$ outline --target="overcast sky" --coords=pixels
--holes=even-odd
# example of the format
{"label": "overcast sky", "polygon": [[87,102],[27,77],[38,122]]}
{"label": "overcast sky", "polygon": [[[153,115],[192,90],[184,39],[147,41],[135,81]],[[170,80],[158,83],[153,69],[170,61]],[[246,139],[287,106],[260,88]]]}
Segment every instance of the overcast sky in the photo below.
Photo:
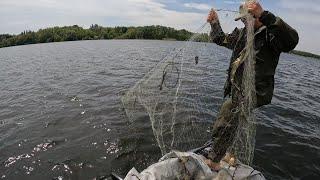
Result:
{"label": "overcast sky", "polygon": [[[237,10],[241,0],[0,0],[0,34],[7,33],[12,34],[16,34],[26,30],[37,30],[41,28],[56,26],[72,25],[76,24],[86,28],[93,24],[98,24],[104,26],[127,26],[150,25],[161,25],[173,27],[179,29],[185,29],[193,31],[197,29],[205,22],[206,16],[210,8],[225,8],[233,10]],[[319,32],[320,26],[320,7],[319,0],[260,0],[261,3],[265,9],[270,11],[279,16],[298,31],[300,36],[300,42],[297,49],[308,51],[320,54],[320,50],[318,47],[320,40]],[[231,31],[236,26],[241,26],[241,24],[233,23],[233,14],[219,13],[225,32]]]}

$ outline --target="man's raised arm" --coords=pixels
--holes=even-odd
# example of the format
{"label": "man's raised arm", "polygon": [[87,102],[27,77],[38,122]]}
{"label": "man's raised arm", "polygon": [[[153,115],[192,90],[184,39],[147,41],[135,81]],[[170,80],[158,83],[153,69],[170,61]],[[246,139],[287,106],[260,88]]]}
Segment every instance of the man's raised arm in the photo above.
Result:
{"label": "man's raised arm", "polygon": [[212,9],[209,13],[207,20],[208,24],[209,22],[211,26],[210,38],[210,42],[215,43],[218,45],[223,46],[232,50],[233,50],[236,43],[240,35],[240,30],[237,28],[235,28],[233,32],[230,34],[226,34],[224,33],[220,24],[219,19],[217,13],[213,10]]}

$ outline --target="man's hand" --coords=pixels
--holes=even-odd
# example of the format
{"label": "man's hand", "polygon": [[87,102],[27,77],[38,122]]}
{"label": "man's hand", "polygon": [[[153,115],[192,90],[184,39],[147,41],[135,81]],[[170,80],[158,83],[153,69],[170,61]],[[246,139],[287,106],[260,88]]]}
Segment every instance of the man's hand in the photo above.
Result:
{"label": "man's hand", "polygon": [[214,23],[212,22],[218,21],[218,16],[216,12],[215,10],[214,12],[213,8],[209,13],[207,18],[207,22],[210,23]]}
{"label": "man's hand", "polygon": [[264,10],[261,5],[257,2],[248,2],[250,3],[246,3],[246,5],[248,9],[249,13],[250,13],[256,18],[260,18],[262,14],[264,11]]}

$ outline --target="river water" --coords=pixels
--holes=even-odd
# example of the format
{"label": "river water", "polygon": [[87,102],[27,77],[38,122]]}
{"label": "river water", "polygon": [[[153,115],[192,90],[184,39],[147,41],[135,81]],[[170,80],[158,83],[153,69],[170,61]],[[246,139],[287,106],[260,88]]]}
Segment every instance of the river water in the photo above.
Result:
{"label": "river water", "polygon": [[[153,135],[150,123],[147,118],[138,124],[129,123],[119,98],[138,81],[165,55],[174,49],[183,46],[185,42],[127,40],[115,40],[113,41],[86,41],[55,43],[12,47],[0,49],[0,179],[90,179],[106,177],[110,172],[116,172],[123,176],[134,166],[141,171],[162,156]],[[272,104],[259,109],[256,116],[258,121],[254,167],[259,170],[269,179],[320,179],[320,61],[293,55],[282,54],[276,74],[275,93]],[[194,43],[194,47],[202,47],[207,48],[206,61],[199,60],[199,65],[207,68],[215,73],[215,80],[212,89],[219,98],[215,98],[216,104],[222,104],[222,90],[231,51],[213,44]],[[210,134],[199,137],[199,141],[206,141]],[[215,105],[213,111],[217,112],[219,107]],[[212,85],[210,78],[207,83]]]}

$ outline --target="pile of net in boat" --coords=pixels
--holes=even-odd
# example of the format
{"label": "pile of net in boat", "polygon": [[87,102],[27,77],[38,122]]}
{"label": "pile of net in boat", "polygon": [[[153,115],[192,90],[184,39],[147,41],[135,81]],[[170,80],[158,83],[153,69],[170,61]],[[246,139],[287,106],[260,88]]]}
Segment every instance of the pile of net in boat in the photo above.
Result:
{"label": "pile of net in boat", "polygon": [[[216,79],[222,79],[225,77],[214,77],[210,63],[218,63],[216,62],[209,62],[209,56],[212,51],[206,43],[194,42],[205,38],[209,41],[208,36],[210,29],[210,24],[204,24],[190,39],[183,47],[176,48],[161,60],[138,82],[123,95],[121,100],[127,116],[132,124],[140,118],[142,113],[149,118],[155,139],[163,155],[173,150],[186,151],[202,145],[206,141],[211,139],[210,129],[214,122],[216,116],[219,109],[217,105],[222,103],[222,95],[223,91],[222,86],[220,93],[214,92]],[[239,110],[245,118],[241,118],[234,142],[230,149],[244,164],[249,164],[252,160],[254,148],[255,130],[255,120],[253,112],[255,88],[254,87],[254,71],[255,55],[253,45],[254,32],[253,25],[254,20],[251,15],[247,15],[247,38],[245,68],[243,77],[244,97],[244,102]],[[228,57],[223,61],[229,61]]]}

